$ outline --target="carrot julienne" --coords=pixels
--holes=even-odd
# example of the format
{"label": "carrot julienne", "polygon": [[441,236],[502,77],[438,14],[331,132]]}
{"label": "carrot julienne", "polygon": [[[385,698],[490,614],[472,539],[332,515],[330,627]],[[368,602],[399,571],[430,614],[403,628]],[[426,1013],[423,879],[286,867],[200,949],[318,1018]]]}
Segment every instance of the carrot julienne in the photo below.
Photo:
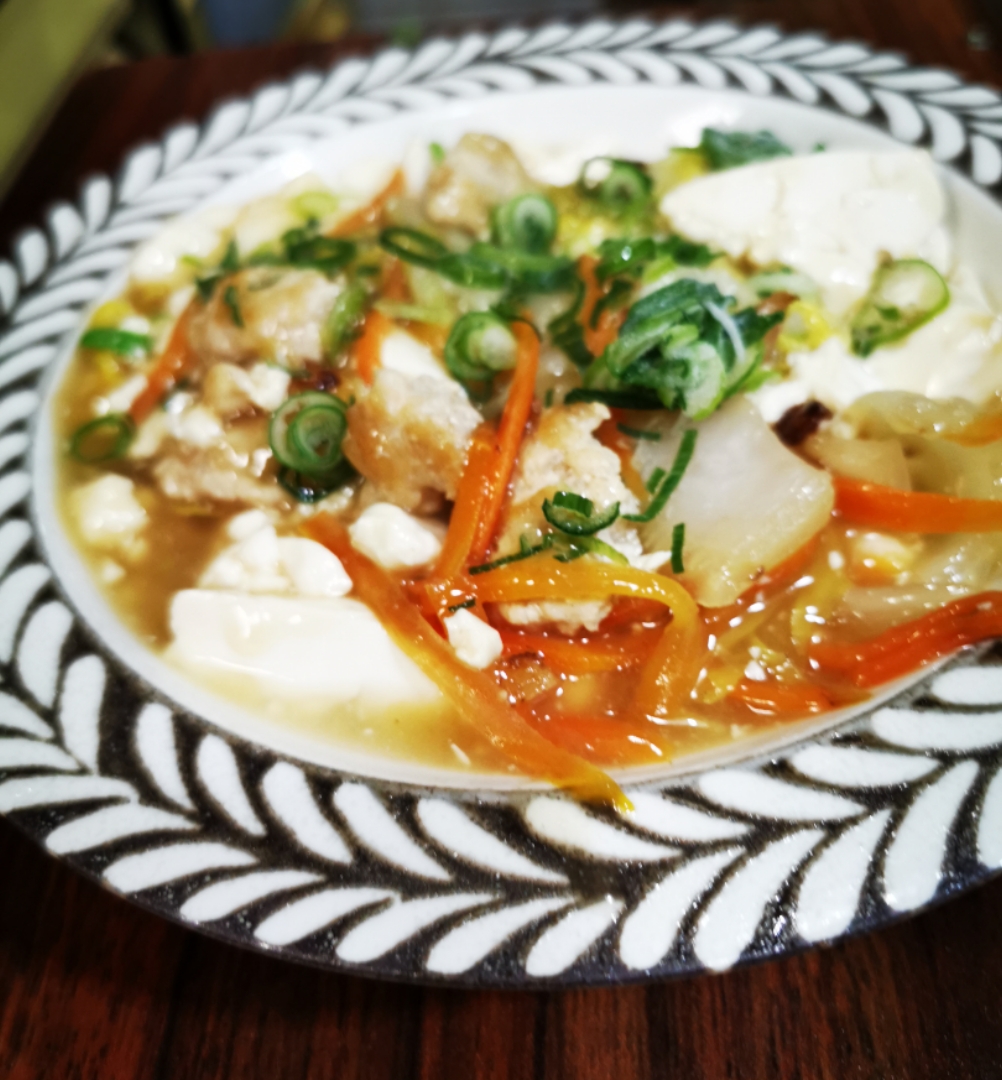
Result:
{"label": "carrot julienne", "polygon": [[189,326],[196,309],[197,301],[192,300],[181,314],[174,326],[166,347],[147,376],[145,387],[135,399],[129,409],[129,416],[136,425],[140,425],[186,372],[190,370],[197,358],[189,339]]}
{"label": "carrot julienne", "polygon": [[960,598],[905,624],[890,629],[872,639],[858,643],[814,642],[807,651],[812,667],[824,674],[843,676],[859,688],[871,688],[908,674],[965,646],[1002,635],[1002,592],[993,591]]}
{"label": "carrot julienne", "polygon": [[596,327],[592,327],[591,321],[596,306],[606,293],[598,281],[595,270],[599,260],[593,256],[585,255],[578,260],[578,273],[586,288],[580,314],[580,321],[583,328],[585,345],[593,356],[599,356],[616,338],[620,327],[625,317],[625,310],[617,311],[606,308],[599,316]]}
{"label": "carrot julienne", "polygon": [[500,633],[504,649],[503,656],[507,658],[533,653],[542,657],[549,668],[563,674],[574,675],[625,670],[643,663],[652,650],[660,633],[659,629],[641,631],[635,634],[594,635],[583,638],[570,638],[542,633],[501,628]]}
{"label": "carrot julienne", "polygon": [[339,558],[352,581],[356,595],[375,613],[394,641],[440,689],[462,718],[475,725],[478,732],[525,773],[573,791],[580,798],[608,803],[626,810],[632,805],[616,783],[602,771],[548,741],[509,705],[491,675],[471,668],[458,659],[449,644],[436,633],[409,598],[403,586],[352,546],[348,533],[332,514],[320,513],[304,526],[308,536],[328,548]]}
{"label": "carrot julienne", "polygon": [[870,528],[930,534],[942,534],[1002,531],[1002,501],[964,498],[934,493],[905,491],[845,477],[833,477],[836,495],[835,508],[846,522]]}
{"label": "carrot julienne", "polygon": [[539,359],[539,340],[533,327],[521,321],[514,321],[509,325],[517,343],[517,359],[507,399],[498,427],[494,461],[489,487],[470,552],[470,560],[475,563],[483,562],[494,536],[534,401],[536,377]]}
{"label": "carrot julienne", "polygon": [[835,708],[834,704],[822,689],[809,683],[782,683],[775,680],[758,681],[742,678],[729,696],[730,700],[737,702],[759,715],[772,716],[817,714]]}
{"label": "carrot julienne", "polygon": [[496,450],[496,434],[492,425],[484,423],[475,430],[467,455],[467,459],[458,485],[456,498],[443,547],[435,567],[433,577],[448,582],[464,570],[467,566],[493,479]]}
{"label": "carrot julienne", "polygon": [[359,375],[367,385],[371,385],[381,362],[380,358],[381,348],[384,340],[393,329],[393,323],[387,317],[377,310],[370,310],[365,317],[361,332],[351,347],[355,367]]}

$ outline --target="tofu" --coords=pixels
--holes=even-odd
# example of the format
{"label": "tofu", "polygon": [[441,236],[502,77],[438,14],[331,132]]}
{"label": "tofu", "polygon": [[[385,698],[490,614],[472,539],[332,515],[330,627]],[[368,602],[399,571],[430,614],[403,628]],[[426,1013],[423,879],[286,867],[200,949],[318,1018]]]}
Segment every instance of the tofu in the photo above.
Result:
{"label": "tofu", "polygon": [[223,234],[236,217],[236,209],[229,207],[210,207],[199,213],[182,217],[170,222],[151,239],[138,246],[132,260],[130,270],[133,280],[140,283],[154,283],[173,279],[183,268],[182,261],[186,256],[206,261],[219,252],[223,245]]}
{"label": "tofu", "polygon": [[875,153],[862,151],[828,152],[756,163],[698,178],[667,193],[660,208],[676,230],[688,238],[715,246],[736,259],[746,258],[759,267],[786,265],[811,277],[820,285],[826,308],[841,315],[868,292],[873,274],[885,252],[894,258],[915,257],[926,259],[944,273],[949,269],[949,245],[944,222],[946,201],[931,157],[922,149]]}
{"label": "tofu", "polygon": [[468,610],[462,609],[442,620],[450,643],[459,659],[473,668],[483,669],[489,666],[500,657],[503,651],[503,643],[499,632]]}
{"label": "tofu", "polygon": [[134,552],[141,533],[148,524],[148,513],[135,497],[135,487],[131,480],[116,474],[107,474],[74,491],[71,497],[72,509],[82,538],[86,544],[99,550],[127,554]]}
{"label": "tofu", "polygon": [[441,529],[437,530],[393,504],[381,502],[369,506],[348,530],[354,547],[385,569],[392,570],[423,566],[435,561],[442,549]]}
{"label": "tofu", "polygon": [[203,403],[221,418],[229,418],[254,409],[270,413],[277,409],[286,399],[291,378],[287,371],[272,364],[256,363],[249,370],[231,363],[221,362],[212,366],[206,374],[203,386]]}
{"label": "tofu", "polygon": [[166,654],[174,663],[198,676],[247,679],[263,695],[288,701],[326,701],[333,706],[358,701],[374,705],[412,705],[437,702],[442,698],[436,685],[397,647],[374,614],[364,604],[349,598],[303,597],[256,595],[218,589],[188,589],[175,594],[169,611],[173,641]]}

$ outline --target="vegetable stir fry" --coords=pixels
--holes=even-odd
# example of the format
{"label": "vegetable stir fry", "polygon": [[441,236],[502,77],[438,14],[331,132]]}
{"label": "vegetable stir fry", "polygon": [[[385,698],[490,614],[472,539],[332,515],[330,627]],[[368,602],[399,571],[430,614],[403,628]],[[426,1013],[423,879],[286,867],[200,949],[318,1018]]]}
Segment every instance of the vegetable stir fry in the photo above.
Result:
{"label": "vegetable stir fry", "polygon": [[126,292],[93,312],[58,402],[66,520],[101,584],[136,633],[189,675],[267,716],[390,754],[463,768],[521,772],[598,800],[623,800],[607,769],[654,763],[840,708],[958,648],[1002,633],[1002,407],[1002,326],[969,269],[952,259],[940,180],[924,152],[794,152],[772,133],[705,130],[698,144],[647,163],[609,155],[582,161],[577,181],[555,188],[532,175],[509,144],[482,134],[427,148],[427,179],[410,184],[398,170],[365,194],[336,189],[312,174],[259,202],[179,219],[137,251]]}

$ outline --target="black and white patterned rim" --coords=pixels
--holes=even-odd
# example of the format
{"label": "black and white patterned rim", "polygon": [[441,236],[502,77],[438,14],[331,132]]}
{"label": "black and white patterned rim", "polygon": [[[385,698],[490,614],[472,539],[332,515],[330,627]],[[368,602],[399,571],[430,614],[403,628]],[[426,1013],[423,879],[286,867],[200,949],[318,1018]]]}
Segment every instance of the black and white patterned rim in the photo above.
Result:
{"label": "black and white patterned rim", "polygon": [[861,119],[931,153],[995,193],[1002,178],[1002,97],[943,71],[913,67],[897,56],[764,27],[636,21],[474,34],[341,63],[325,75],[308,73],[220,107],[204,125],[184,125],[130,154],[118,177],[89,180],[77,205],[61,204],[15,244],[14,262],[0,262],[0,571],[0,810],[62,859],[146,907],[229,940],[311,963],[385,977],[493,985],[600,983],[722,969],[873,927],[971,886],[1002,867],[1002,668],[997,647],[968,653],[892,703],[771,757],[631,790],[636,812],[622,818],[549,794],[495,795],[418,789],[315,769],[230,737],[160,699],[114,659],[70,606],[36,544],[26,457],[40,379],[107,280],[125,265],[133,245],[237,175],[276,153],[405,111],[551,84],[680,84],[784,98]]}

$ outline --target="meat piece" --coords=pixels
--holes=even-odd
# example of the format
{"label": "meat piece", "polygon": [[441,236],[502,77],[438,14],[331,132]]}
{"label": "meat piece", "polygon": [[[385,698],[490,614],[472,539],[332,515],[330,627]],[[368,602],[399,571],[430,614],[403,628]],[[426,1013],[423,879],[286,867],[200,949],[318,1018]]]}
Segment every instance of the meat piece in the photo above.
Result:
{"label": "meat piece", "polygon": [[210,502],[256,507],[274,507],[286,505],[290,500],[284,490],[271,479],[265,481],[255,474],[255,462],[241,462],[227,446],[196,447],[176,440],[167,444],[153,467],[153,477],[165,495],[178,501],[195,504]]}
{"label": "meat piece", "polygon": [[[738,396],[697,426],[698,438],[690,464],[662,513],[641,530],[647,546],[670,547],[673,526],[685,523],[684,580],[702,606],[715,607],[730,604],[765,572],[795,553],[827,523],[835,499],[830,476],[786,449],[750,402]],[[655,468],[670,469],[688,422],[679,422],[673,414],[658,418],[660,441],[640,441],[633,459],[646,481]]]}
{"label": "meat piece", "polygon": [[[578,404],[545,410],[536,431],[524,441],[513,478],[511,501],[502,518],[496,549],[498,556],[518,552],[522,535],[534,544],[546,533],[552,531],[542,512],[543,501],[562,489],[589,498],[599,513],[618,501],[623,514],[637,511],[637,499],[622,482],[619,457],[596,440],[593,433],[611,414],[602,404]],[[611,609],[611,603],[601,602],[548,602],[500,605],[502,617],[516,625],[552,624],[563,633],[571,634],[582,627],[594,631]],[[630,559],[642,559],[642,548],[635,529],[625,521],[619,520],[597,536],[623,551]]]}
{"label": "meat piece", "polygon": [[454,499],[472,433],[482,419],[460,386],[450,379],[421,375],[412,377],[387,368],[378,369],[371,387],[358,386],[355,403],[348,411],[348,431],[343,444],[344,454],[364,478],[376,485],[380,498],[411,512],[421,506],[429,490]]}
{"label": "meat piece", "polygon": [[489,231],[491,208],[534,187],[514,152],[508,144],[490,135],[466,133],[448,153],[444,162],[433,171],[427,183],[424,208],[428,218],[437,224],[460,227],[480,236],[486,236]]}
{"label": "meat piece", "polygon": [[210,367],[204,379],[202,400],[205,405],[220,417],[229,418],[257,410],[271,412],[278,408],[286,398],[290,381],[290,375],[281,368],[265,363],[254,364],[249,370],[230,363],[221,362]]}
{"label": "meat piece", "polygon": [[215,290],[206,308],[192,319],[190,333],[192,345],[204,360],[237,363],[257,359],[272,359],[287,366],[323,359],[323,326],[343,286],[341,280],[331,280],[316,271],[261,266],[247,269],[228,277]]}

